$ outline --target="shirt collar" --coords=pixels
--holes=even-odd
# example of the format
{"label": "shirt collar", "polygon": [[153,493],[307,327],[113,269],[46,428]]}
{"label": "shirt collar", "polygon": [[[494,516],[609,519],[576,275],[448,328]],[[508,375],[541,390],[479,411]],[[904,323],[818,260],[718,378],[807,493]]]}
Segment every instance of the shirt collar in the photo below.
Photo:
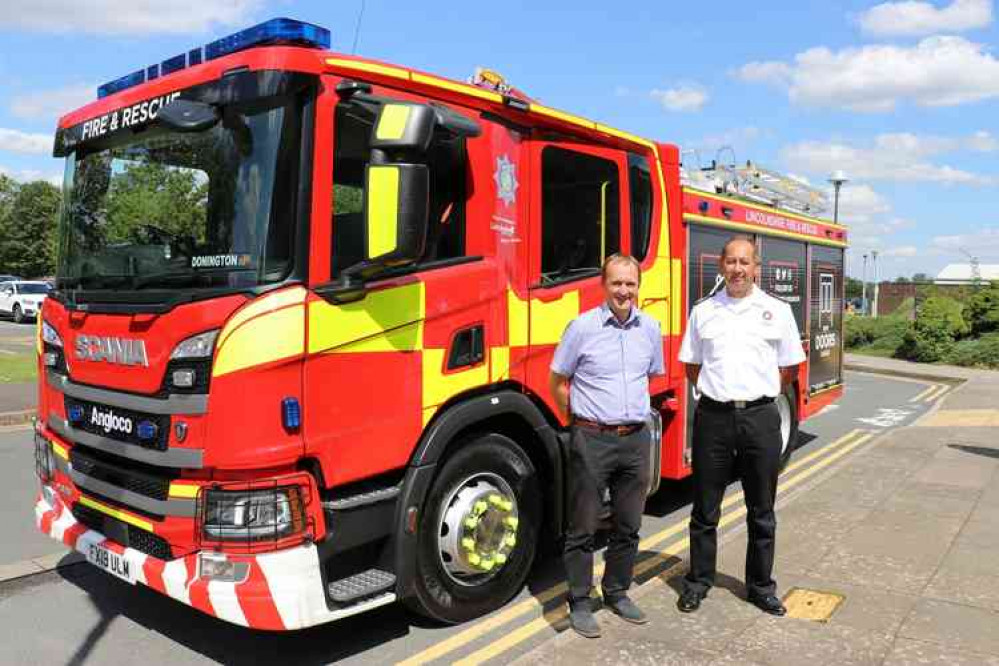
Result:
{"label": "shirt collar", "polygon": [[629,315],[625,322],[621,323],[611,309],[609,304],[606,301],[601,304],[601,321],[605,324],[609,323],[625,328],[629,327],[637,323],[638,315],[637,309],[633,304]]}
{"label": "shirt collar", "polygon": [[749,294],[742,298],[734,298],[730,296],[724,287],[719,290],[720,299],[723,304],[736,310],[741,310],[756,301],[760,291],[756,284],[751,286]]}

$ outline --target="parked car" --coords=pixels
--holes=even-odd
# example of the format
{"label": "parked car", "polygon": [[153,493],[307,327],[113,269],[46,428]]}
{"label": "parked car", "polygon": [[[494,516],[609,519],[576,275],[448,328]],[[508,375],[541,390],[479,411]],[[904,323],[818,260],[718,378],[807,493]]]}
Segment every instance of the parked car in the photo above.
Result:
{"label": "parked car", "polygon": [[9,281],[0,283],[0,315],[10,316],[17,323],[21,323],[27,319],[37,317],[43,302],[51,289],[51,285],[45,282],[35,281]]}
{"label": "parked car", "polygon": [[14,281],[20,281],[23,279],[19,276],[8,274],[0,274],[0,283]]}

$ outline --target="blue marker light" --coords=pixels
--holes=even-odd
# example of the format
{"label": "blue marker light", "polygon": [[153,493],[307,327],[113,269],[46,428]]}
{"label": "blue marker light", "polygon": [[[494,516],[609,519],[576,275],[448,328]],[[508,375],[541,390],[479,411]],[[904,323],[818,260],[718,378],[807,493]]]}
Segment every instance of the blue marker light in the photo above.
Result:
{"label": "blue marker light", "polygon": [[79,405],[72,405],[68,411],[68,415],[70,422],[77,423],[83,420],[84,416],[84,408]]}
{"label": "blue marker light", "polygon": [[300,404],[296,397],[285,397],[282,402],[282,414],[284,427],[289,430],[297,430],[301,425],[301,413]]}
{"label": "blue marker light", "polygon": [[158,432],[158,428],[156,424],[150,421],[141,421],[136,428],[136,433],[139,439],[144,440],[151,440],[156,438]]}
{"label": "blue marker light", "polygon": [[287,18],[275,18],[212,42],[204,46],[190,50],[186,55],[178,55],[99,86],[97,98],[102,98],[124,90],[201,63],[256,46],[282,44],[328,49],[331,43],[331,35],[329,30],[320,26]]}

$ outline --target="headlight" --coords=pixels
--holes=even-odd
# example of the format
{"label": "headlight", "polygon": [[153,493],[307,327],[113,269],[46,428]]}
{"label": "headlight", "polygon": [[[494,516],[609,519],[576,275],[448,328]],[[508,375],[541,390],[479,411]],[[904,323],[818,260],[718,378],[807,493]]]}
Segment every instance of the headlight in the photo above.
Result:
{"label": "headlight", "polygon": [[42,320],[42,338],[44,342],[61,348],[63,345],[61,338],[54,328],[46,321]]}
{"label": "headlight", "polygon": [[247,491],[208,490],[204,492],[202,513],[203,519],[203,536],[209,540],[226,541],[240,541],[248,543],[285,538],[302,531],[305,526],[303,501],[300,488],[296,486]]}
{"label": "headlight", "polygon": [[171,354],[170,359],[176,359],[208,358],[212,355],[215,341],[219,332],[219,328],[190,337],[184,340],[177,345]]}

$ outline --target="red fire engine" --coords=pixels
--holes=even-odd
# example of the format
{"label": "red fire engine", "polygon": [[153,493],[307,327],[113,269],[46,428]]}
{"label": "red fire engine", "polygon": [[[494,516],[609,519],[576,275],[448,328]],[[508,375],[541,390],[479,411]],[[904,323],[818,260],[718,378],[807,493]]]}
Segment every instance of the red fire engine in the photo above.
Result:
{"label": "red fire engine", "polygon": [[813,193],[755,166],[680,173],[679,150],[538,104],[486,72],[472,85],[329,51],[329,32],[316,26],[277,18],[101,86],[96,101],[60,119],[54,153],[67,158],[57,283],[39,318],[38,527],[108,572],[230,622],[271,631],[303,628],[402,600],[441,621],[459,622],[499,607],[523,586],[541,540],[553,542],[563,533],[566,430],[546,390],[551,355],[568,321],[601,301],[599,265],[611,252],[631,253],[643,264],[640,306],[662,324],[667,375],[652,382],[654,483],[689,475],[688,390],[676,352],[690,306],[717,286],[717,254],[733,232],[753,236],[764,260],[759,284],[792,304],[810,357],[782,400],[785,458],[792,449],[799,422],[840,396],[844,228],[810,215]]}

